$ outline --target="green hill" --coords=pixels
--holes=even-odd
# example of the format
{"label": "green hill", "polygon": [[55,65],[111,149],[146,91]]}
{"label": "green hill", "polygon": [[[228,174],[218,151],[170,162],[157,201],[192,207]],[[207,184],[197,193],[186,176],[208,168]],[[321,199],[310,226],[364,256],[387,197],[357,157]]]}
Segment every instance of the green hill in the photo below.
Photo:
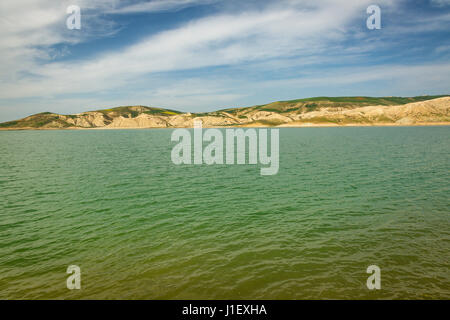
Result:
{"label": "green hill", "polygon": [[[397,97],[318,97],[285,101],[280,101],[267,104],[241,108],[230,108],[211,112],[195,113],[184,113],[174,110],[143,106],[124,106],[69,115],[62,115],[50,112],[40,113],[18,120],[0,123],[0,129],[55,129],[78,128],[130,128],[179,127],[190,127],[193,118],[202,118],[206,121],[205,125],[216,126],[241,126],[252,125],[275,126],[291,123],[311,123],[354,124],[363,123],[372,124],[405,122],[403,123],[447,122],[449,118],[447,101],[440,101],[441,109],[429,106],[422,110],[417,104],[413,105],[414,114],[410,114],[408,110],[392,113],[393,109],[385,108],[391,106],[403,106],[411,103],[427,101],[450,96],[444,94],[437,96]],[[379,112],[374,114],[368,113],[352,112],[354,108],[378,106]]]}

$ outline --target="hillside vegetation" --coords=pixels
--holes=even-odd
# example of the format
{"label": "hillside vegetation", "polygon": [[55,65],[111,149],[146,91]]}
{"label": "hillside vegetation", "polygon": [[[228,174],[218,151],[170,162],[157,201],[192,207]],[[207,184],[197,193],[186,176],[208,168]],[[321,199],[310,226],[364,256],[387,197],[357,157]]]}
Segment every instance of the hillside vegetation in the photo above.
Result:
{"label": "hillside vegetation", "polygon": [[180,127],[192,127],[194,119],[201,119],[205,127],[250,126],[290,126],[317,125],[368,125],[391,124],[445,124],[450,122],[449,108],[450,104],[450,96],[393,97],[319,97],[275,102],[263,105],[241,108],[231,108],[205,113],[184,113],[174,110],[142,106],[124,106],[69,115],[64,115],[48,112],[39,113],[19,120],[0,123],[0,129],[50,129],[103,128],[157,128]]}

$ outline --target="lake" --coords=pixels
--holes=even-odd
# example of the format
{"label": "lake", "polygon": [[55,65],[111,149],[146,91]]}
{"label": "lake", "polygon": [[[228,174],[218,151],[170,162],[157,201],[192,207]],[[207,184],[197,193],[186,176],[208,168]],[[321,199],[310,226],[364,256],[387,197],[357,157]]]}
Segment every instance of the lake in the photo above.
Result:
{"label": "lake", "polygon": [[[280,128],[280,158],[278,175],[260,176],[259,165],[174,165],[171,160],[171,129],[118,130],[0,131],[0,299],[401,299],[450,299],[450,127]],[[81,290],[68,290],[66,285],[68,265],[78,265],[81,270]],[[381,270],[381,290],[369,290],[366,285],[369,265],[377,265]]]}

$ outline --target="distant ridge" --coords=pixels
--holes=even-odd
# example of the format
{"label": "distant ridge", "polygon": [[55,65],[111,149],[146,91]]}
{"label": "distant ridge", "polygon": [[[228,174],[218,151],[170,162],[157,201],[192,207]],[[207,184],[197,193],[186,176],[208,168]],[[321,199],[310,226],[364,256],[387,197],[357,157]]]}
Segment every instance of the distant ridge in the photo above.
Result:
{"label": "distant ridge", "polygon": [[433,96],[398,97],[319,97],[286,101],[280,101],[267,104],[241,108],[231,108],[205,113],[184,113],[174,110],[142,106],[126,106],[67,115],[63,115],[47,112],[32,115],[19,120],[0,123],[0,130],[35,129],[84,129],[103,128],[107,129],[122,128],[165,128],[192,127],[194,119],[202,119],[204,127],[222,127],[237,126],[241,127],[308,126],[349,126],[386,125],[417,125],[450,124],[450,95],[445,95]]}

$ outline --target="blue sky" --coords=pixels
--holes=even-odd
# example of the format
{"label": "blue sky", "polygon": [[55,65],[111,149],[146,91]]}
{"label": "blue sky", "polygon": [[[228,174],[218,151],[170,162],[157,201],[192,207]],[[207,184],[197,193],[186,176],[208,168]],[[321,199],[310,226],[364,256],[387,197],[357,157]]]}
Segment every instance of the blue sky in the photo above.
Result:
{"label": "blue sky", "polygon": [[[366,95],[371,96],[412,96],[426,94],[450,94],[450,0],[273,0],[155,0],[149,1],[121,0],[21,0],[0,2],[0,121],[6,121],[45,111],[67,114],[123,105],[146,105],[195,112],[210,111],[223,108],[248,106],[276,101],[318,96]],[[365,8],[376,3],[381,9],[382,30],[370,30],[365,26],[368,15]],[[77,4],[81,9],[81,30],[68,30],[66,7]]]}

